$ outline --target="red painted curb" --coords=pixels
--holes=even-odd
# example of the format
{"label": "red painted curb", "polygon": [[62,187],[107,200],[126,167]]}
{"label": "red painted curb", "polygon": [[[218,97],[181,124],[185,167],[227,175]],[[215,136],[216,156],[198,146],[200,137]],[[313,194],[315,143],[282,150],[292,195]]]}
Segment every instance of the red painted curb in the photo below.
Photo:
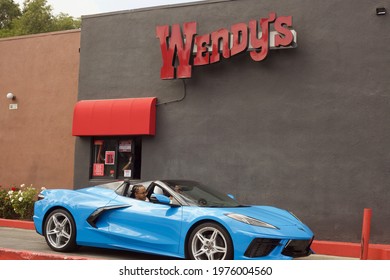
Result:
{"label": "red painted curb", "polygon": [[31,221],[13,220],[9,219],[1,219],[0,217],[0,227],[5,227],[18,228],[22,229],[35,230],[35,227],[33,222]]}
{"label": "red painted curb", "polygon": [[10,249],[0,248],[0,260],[88,260],[88,258],[77,257],[71,256],[67,256],[51,254],[41,253],[29,251],[23,251]]}
{"label": "red painted curb", "polygon": [[[338,256],[343,257],[360,258],[362,248],[360,243],[337,242],[331,241],[324,241],[314,240],[312,246],[312,250],[317,254]],[[369,244],[368,253],[368,260],[390,260],[390,245],[382,244]]]}

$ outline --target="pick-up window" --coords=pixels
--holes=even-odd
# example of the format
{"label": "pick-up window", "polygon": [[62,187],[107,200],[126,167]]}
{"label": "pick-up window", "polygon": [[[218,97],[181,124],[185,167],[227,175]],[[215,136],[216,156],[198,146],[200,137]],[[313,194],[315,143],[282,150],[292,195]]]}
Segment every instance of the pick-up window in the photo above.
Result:
{"label": "pick-up window", "polygon": [[98,138],[94,138],[92,143],[91,176],[92,179],[105,179],[109,178],[114,179],[123,179],[127,178],[132,179],[140,179],[141,167],[141,137],[130,137],[126,138],[118,137],[119,138],[111,137],[100,137]]}

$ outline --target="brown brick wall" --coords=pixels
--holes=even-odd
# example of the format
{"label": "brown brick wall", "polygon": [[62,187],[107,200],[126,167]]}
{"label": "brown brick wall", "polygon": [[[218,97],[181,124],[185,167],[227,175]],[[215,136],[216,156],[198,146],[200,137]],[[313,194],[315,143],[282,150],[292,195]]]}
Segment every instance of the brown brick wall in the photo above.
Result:
{"label": "brown brick wall", "polygon": [[[0,181],[0,185],[4,186],[26,184],[32,184],[37,187],[58,188],[72,188],[73,182],[74,152],[74,137],[71,136],[73,108],[77,100],[79,64],[80,30],[11,38],[0,40]],[[16,96],[16,100],[12,101],[6,98],[7,92],[11,92]],[[18,110],[10,110],[8,105],[12,103],[18,106]]]}

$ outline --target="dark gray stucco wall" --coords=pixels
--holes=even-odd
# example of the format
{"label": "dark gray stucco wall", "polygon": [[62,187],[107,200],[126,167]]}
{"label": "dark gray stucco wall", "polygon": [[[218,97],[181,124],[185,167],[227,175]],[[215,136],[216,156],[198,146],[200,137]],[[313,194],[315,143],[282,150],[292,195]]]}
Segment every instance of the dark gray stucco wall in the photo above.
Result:
{"label": "dark gray stucco wall", "polygon": [[[275,1],[241,0],[237,1],[213,1],[207,3],[146,10],[131,11],[84,17],[82,21],[79,99],[96,99],[156,96],[159,103],[182,98],[186,87],[186,95],[184,101],[157,106],[157,131],[155,137],[144,137],[142,155],[142,179],[165,178],[180,178],[197,179],[234,195],[244,203],[270,204],[293,211],[314,230],[317,239],[356,242],[360,241],[363,208],[373,208],[371,241],[375,243],[390,243],[390,191],[390,75],[390,16],[375,16],[375,8],[382,5],[389,8],[390,1],[339,0],[281,0]],[[239,23],[267,16],[273,10],[279,15],[293,15],[293,27],[298,33],[298,49],[271,51],[265,61],[255,62],[245,53],[212,65],[194,68],[192,78],[185,81],[160,79],[161,55],[158,40],[155,35],[155,26],[196,21],[198,34],[204,34]],[[76,139],[75,186],[88,186],[89,139]]]}

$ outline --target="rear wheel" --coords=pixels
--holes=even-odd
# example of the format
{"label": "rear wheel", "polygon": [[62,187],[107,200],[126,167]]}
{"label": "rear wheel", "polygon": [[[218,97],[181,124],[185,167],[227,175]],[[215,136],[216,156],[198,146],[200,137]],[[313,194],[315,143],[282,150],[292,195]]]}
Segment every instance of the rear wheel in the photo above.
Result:
{"label": "rear wheel", "polygon": [[55,251],[64,252],[68,252],[73,250],[77,248],[76,239],[76,229],[74,219],[68,211],[61,209],[56,209],[49,215],[45,222],[44,229],[44,233],[45,239],[48,245]]}
{"label": "rear wheel", "polygon": [[197,260],[228,260],[233,258],[233,247],[231,239],[229,235],[225,229],[219,225],[215,223],[205,223],[196,227],[192,232],[189,238],[188,247],[188,255],[190,259]]}

